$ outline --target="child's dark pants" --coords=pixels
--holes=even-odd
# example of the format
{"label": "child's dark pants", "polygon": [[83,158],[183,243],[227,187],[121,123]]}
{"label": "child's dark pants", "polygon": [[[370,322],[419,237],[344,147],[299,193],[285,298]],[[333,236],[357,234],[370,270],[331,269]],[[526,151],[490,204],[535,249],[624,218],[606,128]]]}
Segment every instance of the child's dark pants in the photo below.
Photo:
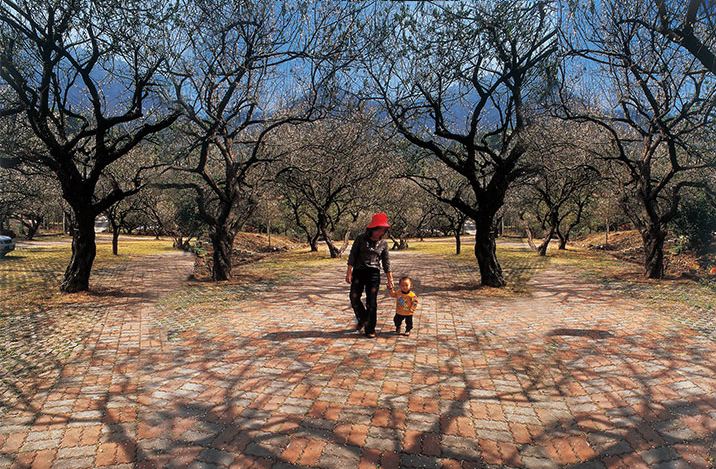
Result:
{"label": "child's dark pants", "polygon": [[[380,284],[380,270],[376,269],[354,269],[352,276],[350,295],[351,304],[358,322],[365,324],[365,334],[374,334],[377,321],[377,297]],[[366,304],[364,305],[361,298],[364,289],[366,294]]]}
{"label": "child's dark pants", "polygon": [[413,327],[413,317],[411,316],[404,316],[397,314],[394,317],[394,323],[397,329],[398,327],[399,329],[404,319],[406,323],[406,332],[409,332]]}

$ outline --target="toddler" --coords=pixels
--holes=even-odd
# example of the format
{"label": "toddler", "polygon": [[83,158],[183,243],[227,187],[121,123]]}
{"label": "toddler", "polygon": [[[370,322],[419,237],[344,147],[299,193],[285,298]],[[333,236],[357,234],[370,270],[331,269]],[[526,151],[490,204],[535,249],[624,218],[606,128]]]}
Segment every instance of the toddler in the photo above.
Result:
{"label": "toddler", "polygon": [[390,295],[396,299],[396,313],[394,317],[394,323],[396,327],[396,334],[400,333],[403,320],[405,320],[406,326],[404,335],[409,336],[413,326],[412,317],[418,306],[418,298],[412,290],[413,283],[410,277],[405,276],[400,279],[399,284],[399,292],[390,287]]}

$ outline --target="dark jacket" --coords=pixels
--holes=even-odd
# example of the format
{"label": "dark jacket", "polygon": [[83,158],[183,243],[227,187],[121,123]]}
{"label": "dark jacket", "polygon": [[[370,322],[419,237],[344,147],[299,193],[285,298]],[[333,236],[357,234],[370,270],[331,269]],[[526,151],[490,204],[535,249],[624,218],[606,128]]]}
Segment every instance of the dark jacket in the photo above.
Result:
{"label": "dark jacket", "polygon": [[347,263],[355,269],[368,268],[380,269],[381,264],[385,273],[390,272],[390,264],[388,246],[386,240],[373,241],[364,233],[357,236],[351,248]]}

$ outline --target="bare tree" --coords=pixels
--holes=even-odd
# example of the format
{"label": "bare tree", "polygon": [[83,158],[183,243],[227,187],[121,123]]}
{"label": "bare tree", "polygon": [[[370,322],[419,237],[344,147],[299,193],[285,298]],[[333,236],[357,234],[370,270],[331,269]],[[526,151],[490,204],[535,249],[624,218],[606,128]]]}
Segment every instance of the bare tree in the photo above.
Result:
{"label": "bare tree", "polygon": [[345,116],[330,118],[295,128],[287,128],[275,137],[280,143],[279,151],[285,154],[277,179],[293,212],[297,224],[305,233],[314,251],[319,237],[324,239],[332,259],[342,254],[332,239],[336,230],[347,217],[354,221],[361,210],[370,209],[375,199],[373,192],[386,191],[388,156],[385,139],[380,133],[375,114],[366,111],[357,110]]}
{"label": "bare tree", "polygon": [[257,174],[278,156],[263,150],[270,134],[283,126],[312,121],[320,115],[319,110],[330,100],[336,70],[343,62],[341,47],[347,32],[354,26],[353,5],[324,2],[197,0],[188,4],[184,13],[188,23],[183,39],[187,46],[178,71],[175,87],[186,116],[183,128],[190,145],[187,155],[175,165],[175,169],[186,174],[188,180],[180,186],[194,191],[200,216],[209,227],[213,250],[212,279],[225,280],[231,277],[233,241],[238,231],[249,218],[258,201]]}
{"label": "bare tree", "polygon": [[[420,214],[420,222],[416,224],[416,230],[420,223],[429,224],[433,229],[438,229],[445,235],[452,235],[455,239],[456,256],[461,253],[462,245],[461,235],[464,225],[469,218],[467,214],[453,205],[443,201],[447,200],[458,199],[470,204],[475,203],[468,183],[464,177],[449,169],[431,154],[419,154],[418,158],[413,158],[404,170],[402,177],[411,182],[406,189],[406,200],[417,202],[422,209],[414,208],[414,211]],[[414,195],[415,188],[421,192],[422,197]],[[422,190],[429,183],[430,191]],[[427,220],[428,215],[431,219]]]}
{"label": "bare tree", "polygon": [[421,236],[423,229],[435,227],[436,217],[440,212],[437,207],[440,203],[432,196],[419,188],[409,180],[403,176],[404,172],[402,163],[399,159],[395,159],[390,166],[391,178],[385,178],[383,183],[380,178],[376,178],[380,192],[370,197],[376,201],[375,209],[386,210],[390,218],[391,227],[387,234],[393,242],[391,249],[396,250],[409,249],[408,239],[412,237]]}
{"label": "bare tree", "polygon": [[9,219],[13,218],[20,222],[22,234],[27,240],[32,240],[37,234],[42,225],[44,225],[53,214],[57,207],[56,200],[61,195],[56,181],[46,172],[39,172],[22,165],[11,169],[0,169],[0,228],[7,226]]}
{"label": "bare tree", "polygon": [[[716,79],[683,47],[644,25],[652,23],[660,13],[652,2],[640,1],[626,3],[610,0],[601,3],[599,14],[595,14],[586,7],[577,5],[562,41],[568,49],[568,59],[563,66],[563,79],[559,94],[565,119],[589,123],[596,127],[611,144],[601,157],[621,167],[627,196],[621,203],[634,225],[640,230],[644,246],[644,271],[648,278],[661,278],[664,274],[664,244],[669,223],[677,214],[682,191],[691,187],[713,192],[706,177],[716,166],[714,147],[714,111],[716,107]],[[586,68],[589,73],[579,75],[574,71]],[[567,91],[568,87],[579,92],[579,97]]]}
{"label": "bare tree", "polygon": [[50,169],[61,186],[63,197],[71,207],[76,225],[73,231],[72,256],[60,288],[65,292],[88,290],[92,265],[96,254],[94,224],[95,217],[122,199],[137,192],[146,180],[146,167],[138,167],[131,179],[119,181],[106,193],[98,190],[98,183],[111,165],[123,158],[131,158],[132,151],[149,137],[168,127],[176,120],[178,113],[167,108],[156,93],[160,79],[158,71],[166,59],[162,42],[165,36],[159,29],[170,13],[162,2],[131,0],[124,2],[57,2],[49,0],[3,0],[0,5],[0,85],[10,91],[3,93],[0,116],[16,119],[32,137],[10,154],[1,155],[11,164],[17,161]]}
{"label": "bare tree", "polygon": [[658,15],[654,16],[651,22],[644,21],[640,18],[636,18],[635,22],[658,32],[676,44],[686,49],[705,67],[716,76],[716,10],[711,0],[687,0],[689,2],[669,0],[655,0]]}
{"label": "bare tree", "polygon": [[291,224],[291,215],[284,201],[284,195],[280,190],[276,182],[272,177],[262,189],[262,198],[249,223],[254,228],[260,232],[266,232],[269,250],[273,246],[272,239],[272,233],[277,232],[286,231],[287,225]]}
{"label": "bare tree", "polygon": [[397,130],[416,150],[429,153],[466,181],[472,200],[442,195],[439,182],[434,179],[421,179],[420,186],[442,201],[455,207],[477,222],[475,253],[483,285],[498,287],[506,284],[496,253],[496,215],[502,206],[507,188],[525,171],[520,162],[526,150],[521,134],[529,124],[529,106],[542,84],[543,69],[556,49],[556,32],[548,2],[537,1],[501,0],[502,1],[436,2],[393,6],[394,11],[374,15],[374,26],[364,60],[371,96],[383,105]]}
{"label": "bare tree", "polygon": [[581,222],[584,211],[600,181],[600,172],[593,162],[594,158],[592,154],[595,141],[590,138],[589,126],[574,124],[570,125],[546,119],[541,125],[530,132],[530,144],[526,159],[535,170],[520,183],[520,189],[524,189],[523,201],[535,215],[543,231],[543,240],[537,248],[539,256],[545,256],[550,242],[556,234],[559,239],[559,249],[565,249],[572,230]]}
{"label": "bare tree", "polygon": [[462,231],[468,218],[466,214],[463,212],[450,205],[442,204],[441,207],[441,218],[445,220],[445,226],[446,232],[452,234],[455,239],[455,254],[460,256],[462,248]]}
{"label": "bare tree", "polygon": [[121,231],[128,228],[128,222],[131,216],[138,212],[140,202],[138,197],[135,196],[126,198],[112,206],[104,212],[110,225],[112,233],[112,252],[116,257],[118,254],[118,242]]}
{"label": "bare tree", "polygon": [[[205,234],[206,227],[199,214],[195,199],[186,191],[168,188],[161,188],[154,186],[143,190],[140,194],[138,208],[156,236],[167,235],[173,237],[173,244],[176,249],[191,250],[191,240]],[[158,185],[166,185],[167,181],[157,183]],[[176,175],[166,174],[170,177]]]}

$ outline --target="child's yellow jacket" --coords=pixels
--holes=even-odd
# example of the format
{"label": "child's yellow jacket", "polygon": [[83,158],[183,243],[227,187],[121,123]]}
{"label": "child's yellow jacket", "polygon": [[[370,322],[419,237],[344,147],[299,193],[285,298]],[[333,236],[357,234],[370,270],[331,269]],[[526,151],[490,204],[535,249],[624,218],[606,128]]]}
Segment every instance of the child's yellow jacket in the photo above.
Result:
{"label": "child's yellow jacket", "polygon": [[390,291],[390,295],[394,298],[396,298],[396,314],[403,316],[412,316],[416,310],[418,306],[418,298],[416,294],[412,291],[408,293],[404,293],[400,290],[394,290]]}

